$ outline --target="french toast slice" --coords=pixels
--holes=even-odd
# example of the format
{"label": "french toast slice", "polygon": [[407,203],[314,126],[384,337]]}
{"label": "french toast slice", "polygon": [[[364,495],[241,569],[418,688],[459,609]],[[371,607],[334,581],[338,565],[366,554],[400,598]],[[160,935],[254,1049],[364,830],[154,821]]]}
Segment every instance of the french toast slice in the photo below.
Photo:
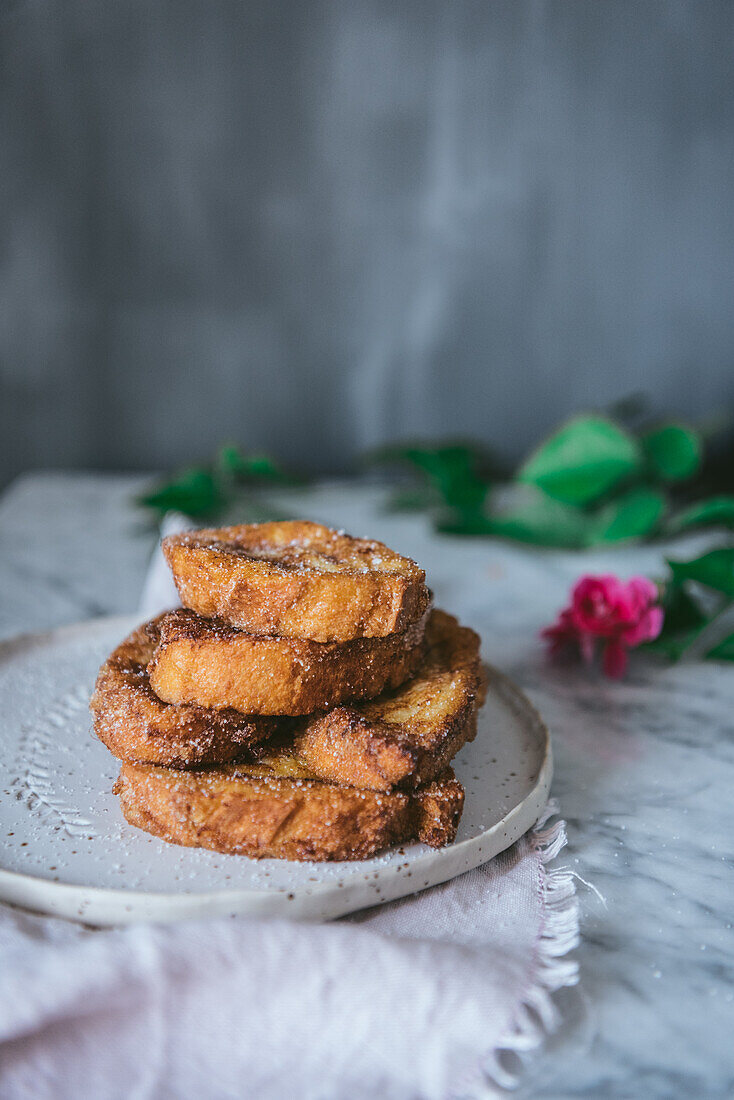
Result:
{"label": "french toast slice", "polygon": [[370,701],[332,709],[299,719],[245,716],[236,711],[162,703],[151,689],[146,668],[160,636],[160,618],[140,627],[115,649],[99,671],[91,703],[97,737],[122,761],[186,769],[258,759],[273,763],[286,751],[319,778],[364,789],[385,790],[395,786],[414,787],[439,775],[462,746],[475,735],[477,707],[484,702],[484,675],[478,653],[480,641],[474,632],[459,625],[454,617],[436,609],[429,618],[425,632],[426,654],[411,681]]}
{"label": "french toast slice", "polygon": [[184,605],[203,616],[220,619],[252,634],[294,637],[325,643],[386,636],[402,632],[422,617],[430,601],[423,571],[415,562],[392,551],[380,542],[357,538],[309,521],[286,521],[199,530],[163,538],[162,548]]}
{"label": "french toast slice", "polygon": [[[234,765],[222,770],[188,772],[124,763],[113,791],[119,796],[123,813],[129,823],[171,843],[258,858],[325,861],[366,859],[387,846],[416,839],[437,848],[454,841],[464,802],[464,789],[449,769],[438,780],[410,792],[376,792],[340,787],[311,778],[293,761],[294,776],[278,774],[274,768],[263,765]],[[281,771],[289,771],[285,756],[281,758]]]}
{"label": "french toast slice", "polygon": [[367,789],[387,790],[397,785],[413,787],[427,782],[443,772],[461,747],[475,736],[477,707],[484,703],[486,681],[479,654],[480,639],[474,631],[461,626],[453,616],[436,609],[430,615],[425,633],[426,653],[413,678],[396,689],[367,702],[337,707],[320,716],[312,716],[295,735],[292,746],[294,754],[323,779]]}
{"label": "french toast slice", "polygon": [[162,615],[133,631],[110,655],[100,668],[90,704],[94,717],[95,733],[114,755],[122,759],[176,768],[193,768],[216,764],[225,764],[251,755],[252,747],[272,736],[283,724],[273,717],[248,717],[233,709],[212,710],[192,705],[173,706],[160,700],[150,686],[147,668],[160,638]]}
{"label": "french toast slice", "polygon": [[184,609],[164,614],[160,624],[160,639],[148,668],[151,688],[162,701],[174,704],[192,704],[217,709],[230,707],[249,715],[302,715],[339,705],[348,700],[370,698],[401,684],[413,673],[423,656],[423,642],[427,613],[401,634],[336,643],[320,643],[293,638],[253,635],[234,628],[220,620],[204,618],[192,611]]}

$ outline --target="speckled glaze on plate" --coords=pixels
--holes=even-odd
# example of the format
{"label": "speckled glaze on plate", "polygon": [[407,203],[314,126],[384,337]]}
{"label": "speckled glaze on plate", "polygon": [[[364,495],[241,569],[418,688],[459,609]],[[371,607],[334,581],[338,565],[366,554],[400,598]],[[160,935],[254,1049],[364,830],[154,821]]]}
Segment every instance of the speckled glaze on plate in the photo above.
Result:
{"label": "speckled glaze on plate", "polygon": [[491,669],[488,700],[480,715],[477,738],[456,757],[455,770],[466,789],[465,809],[455,845],[437,851],[417,843],[395,848],[369,860],[331,864],[250,859],[169,845],[127,825],[111,790],[119,765],[93,735],[88,703],[97,670],[107,653],[137,624],[135,617],[98,619],[40,635],[23,636],[0,644],[0,696],[2,700],[0,818],[0,899],[42,912],[99,925],[237,915],[274,915],[313,920],[329,919],[438,884],[481,864],[511,845],[535,822],[547,799],[553,769],[548,731],[527,699],[507,678]]}

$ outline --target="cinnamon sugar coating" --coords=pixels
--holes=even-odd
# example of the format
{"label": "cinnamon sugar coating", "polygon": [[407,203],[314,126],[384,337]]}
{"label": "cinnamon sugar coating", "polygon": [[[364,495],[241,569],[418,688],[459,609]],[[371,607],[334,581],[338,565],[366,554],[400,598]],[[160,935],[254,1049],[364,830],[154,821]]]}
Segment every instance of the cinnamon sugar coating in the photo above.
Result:
{"label": "cinnamon sugar coating", "polygon": [[208,529],[163,539],[163,548],[185,607],[163,615],[132,632],[101,666],[91,703],[96,734],[123,763],[115,789],[128,822],[169,842],[247,856],[321,861],[366,859],[388,846],[418,839],[436,848],[454,841],[465,793],[448,765],[460,748],[475,736],[477,712],[487,691],[477,635],[444,612],[431,610],[423,569],[377,542],[354,538],[314,523],[300,521]]}
{"label": "cinnamon sugar coating", "polygon": [[232,707],[247,715],[301,715],[335,706],[349,700],[370,698],[401,684],[413,673],[421,660],[427,614],[401,634],[339,643],[323,643],[276,636],[257,636],[238,630],[219,620],[205,619],[188,609],[167,613],[160,622],[160,640],[148,668],[150,683],[157,696],[165,702],[216,708]]}
{"label": "cinnamon sugar coating", "polygon": [[296,760],[308,775],[357,788],[379,790],[420,786],[443,772],[460,748],[476,734],[476,712],[485,695],[484,675],[479,657],[479,638],[474,632],[459,625],[454,617],[435,609],[430,616],[425,633],[426,653],[413,678],[394,691],[385,692],[373,700],[338,707],[299,719],[255,717],[250,719],[235,711],[162,703],[150,687],[146,668],[160,632],[159,619],[137,629],[110,656],[100,670],[92,702],[97,735],[117,757],[125,761],[188,769],[261,758],[283,775],[283,759]]}
{"label": "cinnamon sugar coating", "polygon": [[166,537],[161,544],[184,605],[203,616],[218,618],[249,633],[301,638],[323,643],[385,636],[401,632],[421,618],[430,601],[423,570],[411,559],[401,556],[377,541],[357,538],[308,521],[287,521],[207,529]]}
{"label": "cinnamon sugar coating", "polygon": [[464,790],[450,770],[435,781],[412,792],[372,792],[337,786],[312,779],[278,777],[272,769],[261,765],[235,765],[223,770],[188,772],[124,763],[115,787],[127,822],[172,843],[258,858],[325,861],[366,859],[387,846],[418,839],[436,848],[453,842],[463,806]]}
{"label": "cinnamon sugar coating", "polygon": [[369,789],[386,790],[398,785],[416,786],[441,774],[462,746],[476,735],[476,709],[484,703],[485,687],[484,674],[479,656],[480,639],[474,631],[460,626],[455,618],[439,610],[432,611],[425,633],[426,653],[413,678],[396,689],[367,702],[337,707],[320,716],[314,714],[294,738],[292,751],[323,779]]}
{"label": "cinnamon sugar coating", "polygon": [[152,657],[160,637],[161,616],[135,630],[115,649],[100,668],[90,704],[94,717],[95,733],[114,755],[124,760],[139,761],[176,768],[189,768],[224,763],[250,756],[253,747],[273,735],[282,725],[272,718],[248,717],[230,708],[216,711],[190,705],[175,706],[162,702],[151,689],[146,666]]}

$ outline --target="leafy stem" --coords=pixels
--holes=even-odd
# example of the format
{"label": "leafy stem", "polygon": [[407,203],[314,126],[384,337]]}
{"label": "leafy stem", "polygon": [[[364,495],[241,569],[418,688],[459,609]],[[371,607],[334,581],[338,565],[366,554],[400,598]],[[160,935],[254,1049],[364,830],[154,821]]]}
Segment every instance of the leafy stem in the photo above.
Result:
{"label": "leafy stem", "polygon": [[163,481],[139,498],[139,503],[161,515],[173,510],[182,512],[196,519],[214,521],[221,518],[243,493],[248,496],[261,487],[294,484],[296,479],[287,474],[269,457],[263,454],[245,454],[236,446],[228,444],[221,447],[213,462],[184,470]]}

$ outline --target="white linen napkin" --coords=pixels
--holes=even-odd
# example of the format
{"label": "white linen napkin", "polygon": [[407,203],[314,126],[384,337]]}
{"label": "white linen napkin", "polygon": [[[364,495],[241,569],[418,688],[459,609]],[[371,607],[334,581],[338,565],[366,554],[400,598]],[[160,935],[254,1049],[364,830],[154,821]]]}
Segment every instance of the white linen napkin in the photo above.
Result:
{"label": "white linen napkin", "polygon": [[[557,1021],[550,994],[577,981],[577,966],[567,955],[578,943],[578,913],[572,872],[548,867],[565,843],[564,822],[547,825],[557,808],[550,804],[538,824],[512,848],[483,867],[414,896],[323,925],[242,918],[100,930],[0,908],[0,1095],[7,1100],[52,1100],[205,1097],[210,1100],[240,1097],[279,1100],[293,1092],[300,1100],[485,1097],[514,1082],[498,1055],[504,1048],[522,1052],[537,1046]],[[143,613],[148,616],[173,604],[168,575],[156,556],[145,587]],[[166,532],[183,526],[181,517],[166,522]]]}
{"label": "white linen napkin", "polygon": [[[152,557],[144,582],[138,609],[141,619],[149,619],[166,610],[180,605],[180,600],[169,568],[159,545]],[[161,524],[161,537],[195,528],[195,524],[186,516],[181,513],[172,511],[165,515]]]}

